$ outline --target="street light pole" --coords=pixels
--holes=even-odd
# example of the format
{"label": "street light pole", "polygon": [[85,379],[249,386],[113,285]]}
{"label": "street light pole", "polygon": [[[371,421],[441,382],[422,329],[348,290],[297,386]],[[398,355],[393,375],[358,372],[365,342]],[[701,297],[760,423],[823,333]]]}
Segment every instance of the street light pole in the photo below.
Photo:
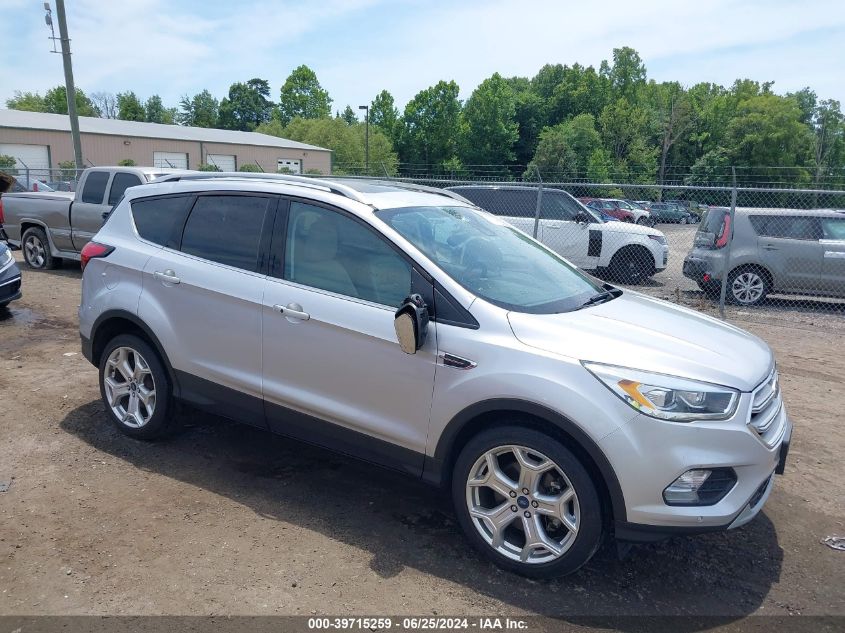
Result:
{"label": "street light pole", "polygon": [[[70,122],[75,161],[77,170],[83,169],[83,161],[79,125],[76,106],[75,89],[72,71],[70,44],[67,27],[64,0],[56,0],[56,10],[60,35],[61,52],[62,56],[65,76],[68,111]],[[45,1],[45,10],[50,13],[49,3]]]}
{"label": "street light pole", "polygon": [[369,175],[369,105],[361,105],[358,110],[365,110],[365,171],[366,175]]}

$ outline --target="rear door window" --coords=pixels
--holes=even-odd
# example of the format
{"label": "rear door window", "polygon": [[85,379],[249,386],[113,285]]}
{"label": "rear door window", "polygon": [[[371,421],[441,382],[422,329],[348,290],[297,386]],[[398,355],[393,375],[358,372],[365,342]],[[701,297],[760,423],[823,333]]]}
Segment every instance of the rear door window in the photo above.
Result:
{"label": "rear door window", "polygon": [[828,240],[845,241],[845,218],[823,218],[821,221],[823,232],[823,237]]}
{"label": "rear door window", "polygon": [[259,268],[259,250],[264,222],[272,198],[246,195],[208,195],[198,197],[184,227],[181,244],[182,252],[222,264],[254,272]]}
{"label": "rear door window", "polygon": [[122,197],[126,189],[130,187],[142,184],[142,182],[139,177],[133,174],[125,173],[117,173],[113,178],[107,204],[113,205]]}
{"label": "rear door window", "polygon": [[104,198],[106,186],[109,179],[109,172],[101,171],[91,171],[86,178],[84,187],[82,193],[81,201],[87,203],[102,204]]}
{"label": "rear door window", "polygon": [[821,229],[818,218],[801,216],[772,216],[751,216],[750,220],[755,231],[761,236],[766,237],[803,240],[817,240],[821,238]]}
{"label": "rear door window", "polygon": [[139,235],[144,239],[159,245],[171,248],[178,248],[182,229],[188,210],[193,199],[192,195],[181,194],[169,196],[136,199],[131,201],[132,216]]}

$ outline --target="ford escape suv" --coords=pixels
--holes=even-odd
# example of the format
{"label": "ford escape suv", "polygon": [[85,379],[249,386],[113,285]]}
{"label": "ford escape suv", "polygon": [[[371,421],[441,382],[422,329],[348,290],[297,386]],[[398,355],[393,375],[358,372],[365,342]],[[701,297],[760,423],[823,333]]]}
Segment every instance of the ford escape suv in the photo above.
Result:
{"label": "ford escape suv", "polygon": [[148,440],[172,430],[176,401],[409,473],[448,490],[467,538],[500,566],[529,576],[546,577],[572,572],[592,556],[606,533],[634,541],[741,526],[759,513],[784,465],[792,428],[782,402],[772,350],[760,339],[708,316],[594,280],[527,235],[455,194],[388,183],[258,175],[205,174],[130,188],[84,251],[80,326],[84,356],[98,368],[102,398],[112,423],[129,436]]}

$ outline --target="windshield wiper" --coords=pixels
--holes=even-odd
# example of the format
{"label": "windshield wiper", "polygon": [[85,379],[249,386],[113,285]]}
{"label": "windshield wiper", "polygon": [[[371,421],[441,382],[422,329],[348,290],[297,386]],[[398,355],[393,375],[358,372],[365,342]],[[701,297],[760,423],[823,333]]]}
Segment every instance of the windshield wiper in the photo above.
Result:
{"label": "windshield wiper", "polygon": [[580,307],[581,308],[606,302],[622,295],[623,291],[620,289],[605,284],[605,290],[594,295],[585,301]]}

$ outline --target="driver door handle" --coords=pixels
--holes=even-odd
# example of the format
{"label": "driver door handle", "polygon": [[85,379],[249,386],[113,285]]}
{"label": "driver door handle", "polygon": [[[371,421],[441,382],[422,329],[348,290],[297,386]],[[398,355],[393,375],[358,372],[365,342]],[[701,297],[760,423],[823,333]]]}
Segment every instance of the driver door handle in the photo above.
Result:
{"label": "driver door handle", "polygon": [[279,304],[274,305],[273,308],[279,312],[285,317],[289,319],[294,319],[304,321],[308,321],[310,318],[310,314],[306,312],[302,311],[302,307],[298,304],[291,303],[287,306],[283,306]]}
{"label": "driver door handle", "polygon": [[155,278],[160,281],[165,283],[174,284],[179,284],[181,280],[172,269],[168,269],[164,271],[156,271],[153,273]]}

